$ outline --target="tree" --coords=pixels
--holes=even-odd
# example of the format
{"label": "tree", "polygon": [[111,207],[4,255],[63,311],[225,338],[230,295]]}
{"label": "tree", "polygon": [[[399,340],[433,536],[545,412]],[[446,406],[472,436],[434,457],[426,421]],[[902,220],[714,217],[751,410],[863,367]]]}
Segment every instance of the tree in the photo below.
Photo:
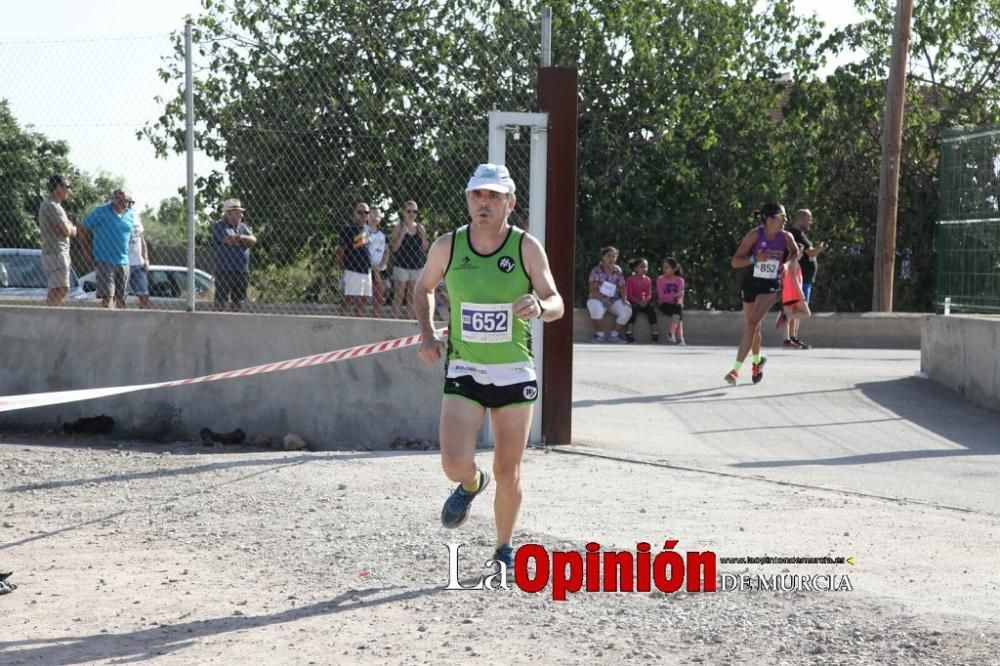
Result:
{"label": "tree", "polygon": [[[799,184],[800,196],[820,211],[824,228],[828,224],[838,252],[824,262],[828,278],[817,283],[817,298],[830,309],[867,310],[871,288],[882,118],[892,29],[892,6],[886,1],[865,0],[856,4],[867,19],[834,33],[821,50],[834,55],[846,49],[866,53],[865,57],[841,67],[827,79],[799,82],[789,103],[789,112],[797,118],[790,126],[800,139],[796,152],[805,168]],[[914,14],[901,161],[897,247],[900,252],[897,270],[905,257],[910,268],[908,277],[896,279],[895,305],[897,310],[931,311],[934,285],[934,225],[937,218],[939,184],[938,161],[942,133],[951,126],[1000,121],[1000,6],[996,1],[959,0],[947,3],[921,3]]]}
{"label": "tree", "polygon": [[6,100],[0,100],[0,247],[38,247],[40,240],[37,222],[38,209],[44,195],[48,178],[55,173],[63,173],[70,177],[74,176],[68,160],[68,147],[64,142],[50,141],[42,134],[21,128],[14,117]]}
{"label": "tree", "polygon": [[624,259],[644,255],[656,269],[666,255],[676,256],[689,274],[689,306],[738,307],[736,276],[727,261],[750,224],[751,212],[767,200],[786,194],[790,160],[780,149],[778,110],[786,90],[781,72],[811,73],[817,66],[809,50],[819,37],[816,22],[794,16],[790,1],[769,3],[680,0],[671,3],[615,2],[562,3],[555,7],[554,43],[559,45],[557,61],[581,63],[580,172],[580,232],[577,238],[578,293],[587,293],[582,284],[602,245],[618,245]]}
{"label": "tree", "polygon": [[[483,72],[495,69],[495,52],[483,50],[475,41],[491,29],[478,23],[487,9],[424,1],[411,3],[316,0],[292,0],[281,6],[255,0],[227,4],[207,0],[193,30],[203,73],[196,83],[196,114],[202,127],[196,143],[212,157],[226,163],[226,173],[213,173],[198,182],[199,201],[219,202],[228,193],[240,197],[249,209],[248,217],[260,241],[254,251],[254,262],[291,265],[303,261],[315,264],[317,273],[328,274],[339,229],[359,199],[395,209],[407,199],[421,199],[424,218],[436,232],[448,229],[464,217],[460,182],[485,155],[484,103],[491,99],[522,108],[532,102],[533,67],[522,57],[512,58],[500,81],[482,87]],[[183,147],[183,109],[179,97],[167,103],[164,115],[145,132],[161,152]],[[177,38],[177,59],[162,73],[166,79],[181,78],[183,47]],[[498,30],[517,18],[498,16]],[[318,283],[311,298],[318,299],[324,285]],[[509,76],[517,85],[504,86]]]}
{"label": "tree", "polygon": [[[601,245],[618,245],[624,259],[645,255],[655,267],[665,255],[676,255],[689,273],[688,306],[738,307],[737,273],[727,263],[740,238],[753,224],[752,211],[769,199],[814,209],[820,234],[836,242],[817,287],[818,309],[867,310],[871,284],[871,240],[874,235],[881,114],[884,103],[891,8],[886,0],[860,0],[857,6],[867,18],[824,39],[817,20],[795,15],[792,0],[583,0],[553,0],[554,63],[580,68],[580,130],[577,273],[581,287]],[[325,300],[332,279],[332,250],[353,203],[361,199],[392,208],[408,198],[418,199],[433,232],[445,232],[466,219],[460,185],[486,153],[486,114],[493,109],[533,110],[539,3],[511,0],[434,1],[289,0],[279,7],[262,0],[203,0],[205,12],[194,24],[199,76],[196,82],[197,145],[227,166],[198,180],[198,210],[208,211],[230,193],[243,199],[259,241],[253,259],[274,272],[291,265],[315,277],[304,299]],[[948,3],[923,3],[915,16],[912,59],[926,64],[911,72],[900,194],[899,248],[907,252],[913,271],[895,299],[899,309],[928,309],[933,275],[933,223],[937,189],[936,158],[940,131],[953,124],[997,119],[999,0],[958,0]],[[162,151],[184,149],[181,94],[144,133]],[[824,78],[817,74],[825,60],[853,48],[866,54]],[[507,161],[515,174],[527,174],[527,140],[513,138]],[[162,73],[166,80],[183,80],[179,37],[177,57]],[[521,192],[519,211],[530,201],[530,192]]]}
{"label": "tree", "polygon": [[[71,179],[74,192],[63,205],[71,220],[81,221],[89,210],[107,199],[113,189],[121,185],[122,179],[102,173],[94,179],[73,166],[69,158],[69,145],[62,141],[53,141],[41,133],[20,126],[14,117],[6,100],[0,100],[0,247],[35,248],[41,244],[37,220],[39,206],[48,192],[47,183],[51,175],[59,173]],[[77,240],[70,244],[74,265],[81,274],[90,270],[90,260]]]}

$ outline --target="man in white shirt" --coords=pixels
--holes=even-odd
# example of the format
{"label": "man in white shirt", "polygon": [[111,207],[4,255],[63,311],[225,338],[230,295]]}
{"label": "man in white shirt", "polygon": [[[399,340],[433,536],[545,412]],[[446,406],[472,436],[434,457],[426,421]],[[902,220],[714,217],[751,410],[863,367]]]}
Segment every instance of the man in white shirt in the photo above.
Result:
{"label": "man in white shirt", "polygon": [[386,286],[384,273],[387,269],[388,257],[386,235],[379,229],[382,218],[382,212],[378,206],[372,205],[367,218],[370,242],[367,248],[371,259],[372,289],[372,313],[374,317],[381,317],[382,311],[385,301]]}
{"label": "man in white shirt", "polygon": [[133,230],[130,237],[128,250],[129,262],[129,288],[138,297],[140,309],[149,309],[148,269],[149,265],[147,245],[145,240],[144,229],[140,217],[136,216],[133,222]]}

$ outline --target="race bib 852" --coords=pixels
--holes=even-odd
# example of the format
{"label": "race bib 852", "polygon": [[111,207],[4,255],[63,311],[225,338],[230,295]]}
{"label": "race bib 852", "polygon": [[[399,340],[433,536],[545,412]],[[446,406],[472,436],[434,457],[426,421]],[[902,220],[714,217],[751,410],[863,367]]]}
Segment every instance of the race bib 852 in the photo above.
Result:
{"label": "race bib 852", "polygon": [[765,261],[758,261],[754,266],[753,276],[756,278],[775,280],[778,278],[778,273],[780,265],[780,261],[777,259],[770,259]]}

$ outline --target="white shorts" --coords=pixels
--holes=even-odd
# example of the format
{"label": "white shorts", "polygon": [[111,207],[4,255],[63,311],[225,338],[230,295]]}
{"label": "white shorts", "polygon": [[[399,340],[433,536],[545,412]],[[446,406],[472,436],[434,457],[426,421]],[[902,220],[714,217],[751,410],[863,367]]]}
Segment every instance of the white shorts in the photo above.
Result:
{"label": "white shorts", "polygon": [[344,296],[358,296],[367,297],[372,295],[372,278],[370,273],[360,273],[349,271],[344,271]]}
{"label": "white shorts", "polygon": [[632,311],[632,307],[620,299],[611,303],[610,307],[606,307],[602,301],[598,299],[590,298],[587,302],[587,307],[592,319],[599,320],[603,318],[606,312],[610,311],[616,318],[616,323],[620,325],[627,324],[631,317]]}
{"label": "white shorts", "polygon": [[393,278],[398,282],[416,282],[421,274],[422,268],[410,269],[398,267],[393,268]]}

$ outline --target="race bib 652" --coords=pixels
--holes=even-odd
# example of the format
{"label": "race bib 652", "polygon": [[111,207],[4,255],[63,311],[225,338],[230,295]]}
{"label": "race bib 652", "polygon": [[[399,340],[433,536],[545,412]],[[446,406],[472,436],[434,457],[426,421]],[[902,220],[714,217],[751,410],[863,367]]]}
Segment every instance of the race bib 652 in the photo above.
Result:
{"label": "race bib 652", "polygon": [[461,307],[461,318],[462,340],[467,342],[488,343],[503,343],[512,341],[512,304],[479,304],[462,302]]}

